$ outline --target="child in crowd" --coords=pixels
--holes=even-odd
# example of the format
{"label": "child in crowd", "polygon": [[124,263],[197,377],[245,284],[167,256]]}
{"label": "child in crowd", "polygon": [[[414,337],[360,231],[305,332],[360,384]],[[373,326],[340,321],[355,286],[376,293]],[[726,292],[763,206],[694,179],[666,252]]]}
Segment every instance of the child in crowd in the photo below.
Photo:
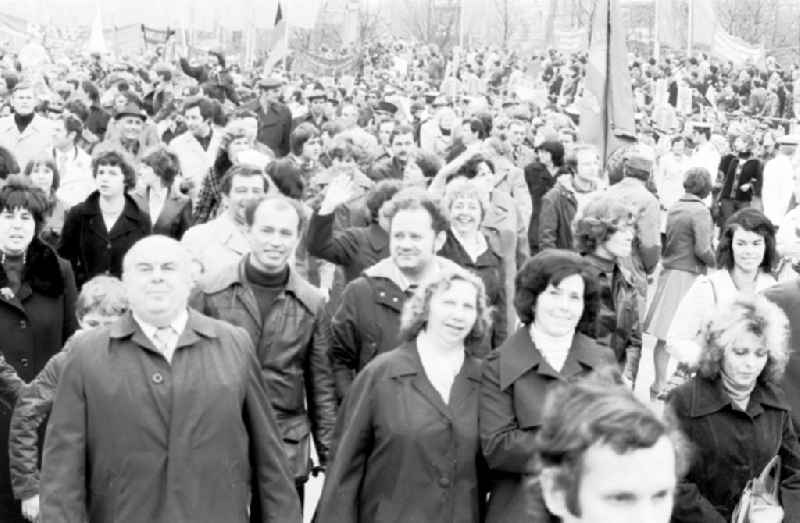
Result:
{"label": "child in crowd", "polygon": [[76,304],[76,313],[80,328],[67,342],[61,352],[52,357],[32,382],[21,387],[11,420],[9,441],[10,465],[13,490],[16,498],[22,501],[22,513],[31,521],[35,521],[39,511],[39,435],[44,433],[39,428],[50,413],[59,379],[67,361],[72,339],[81,331],[110,325],[128,310],[128,305],[124,287],[118,278],[102,275],[93,278],[84,284]]}

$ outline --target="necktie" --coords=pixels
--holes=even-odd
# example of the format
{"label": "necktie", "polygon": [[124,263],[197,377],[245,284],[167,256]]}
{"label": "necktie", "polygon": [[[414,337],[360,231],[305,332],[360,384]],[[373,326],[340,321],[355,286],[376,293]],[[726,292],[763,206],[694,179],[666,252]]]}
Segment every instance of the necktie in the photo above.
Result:
{"label": "necktie", "polygon": [[169,363],[170,362],[175,349],[173,341],[174,330],[168,326],[166,327],[161,327],[157,328],[153,335],[153,341],[158,351],[162,353]]}

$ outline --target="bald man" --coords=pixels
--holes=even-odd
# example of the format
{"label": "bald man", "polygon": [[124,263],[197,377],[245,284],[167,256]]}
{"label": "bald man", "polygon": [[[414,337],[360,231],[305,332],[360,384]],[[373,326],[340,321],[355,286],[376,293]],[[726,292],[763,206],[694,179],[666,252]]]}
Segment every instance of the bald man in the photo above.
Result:
{"label": "bald man", "polygon": [[109,327],[101,327],[78,334],[58,387],[46,437],[40,488],[42,522],[79,522],[88,514],[90,522],[123,521],[130,523],[190,521],[194,523],[239,522],[301,522],[300,508],[274,415],[267,397],[251,340],[245,331],[186,308],[191,284],[189,256],[178,242],[163,236],[151,236],[136,243],[123,258],[123,282],[128,293],[131,311]]}

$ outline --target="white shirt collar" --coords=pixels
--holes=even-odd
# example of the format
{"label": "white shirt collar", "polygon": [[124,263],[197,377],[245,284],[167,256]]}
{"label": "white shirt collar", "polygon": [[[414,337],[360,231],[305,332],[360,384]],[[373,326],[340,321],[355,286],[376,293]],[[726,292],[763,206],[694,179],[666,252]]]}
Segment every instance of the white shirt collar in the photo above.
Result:
{"label": "white shirt collar", "polygon": [[[169,324],[163,327],[171,327],[174,332],[175,336],[179,336],[185,328],[188,321],[188,310],[184,308],[178,314]],[[156,326],[144,320],[134,312],[131,313],[134,319],[139,325],[145,335],[152,341],[154,341],[154,335],[161,327]]]}

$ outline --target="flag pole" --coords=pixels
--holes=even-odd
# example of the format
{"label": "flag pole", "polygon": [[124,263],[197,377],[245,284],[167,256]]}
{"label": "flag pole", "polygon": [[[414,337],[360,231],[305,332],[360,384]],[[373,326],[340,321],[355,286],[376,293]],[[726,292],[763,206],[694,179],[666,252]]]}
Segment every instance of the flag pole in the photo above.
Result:
{"label": "flag pole", "polygon": [[688,24],[687,47],[687,54],[691,56],[692,53],[693,41],[694,11],[693,2],[689,0],[688,5],[689,11]]}
{"label": "flag pole", "polygon": [[285,25],[284,44],[285,51],[284,55],[282,59],[283,63],[283,67],[284,73],[288,75],[288,66],[289,44],[289,37],[290,29],[289,18],[287,9],[289,2],[286,2],[282,4],[281,3],[282,13]]}
{"label": "flag pole", "polygon": [[658,17],[658,3],[654,1],[654,14],[653,18],[654,22],[653,34],[654,42],[654,52],[653,56],[657,62],[660,58],[660,39]]}

